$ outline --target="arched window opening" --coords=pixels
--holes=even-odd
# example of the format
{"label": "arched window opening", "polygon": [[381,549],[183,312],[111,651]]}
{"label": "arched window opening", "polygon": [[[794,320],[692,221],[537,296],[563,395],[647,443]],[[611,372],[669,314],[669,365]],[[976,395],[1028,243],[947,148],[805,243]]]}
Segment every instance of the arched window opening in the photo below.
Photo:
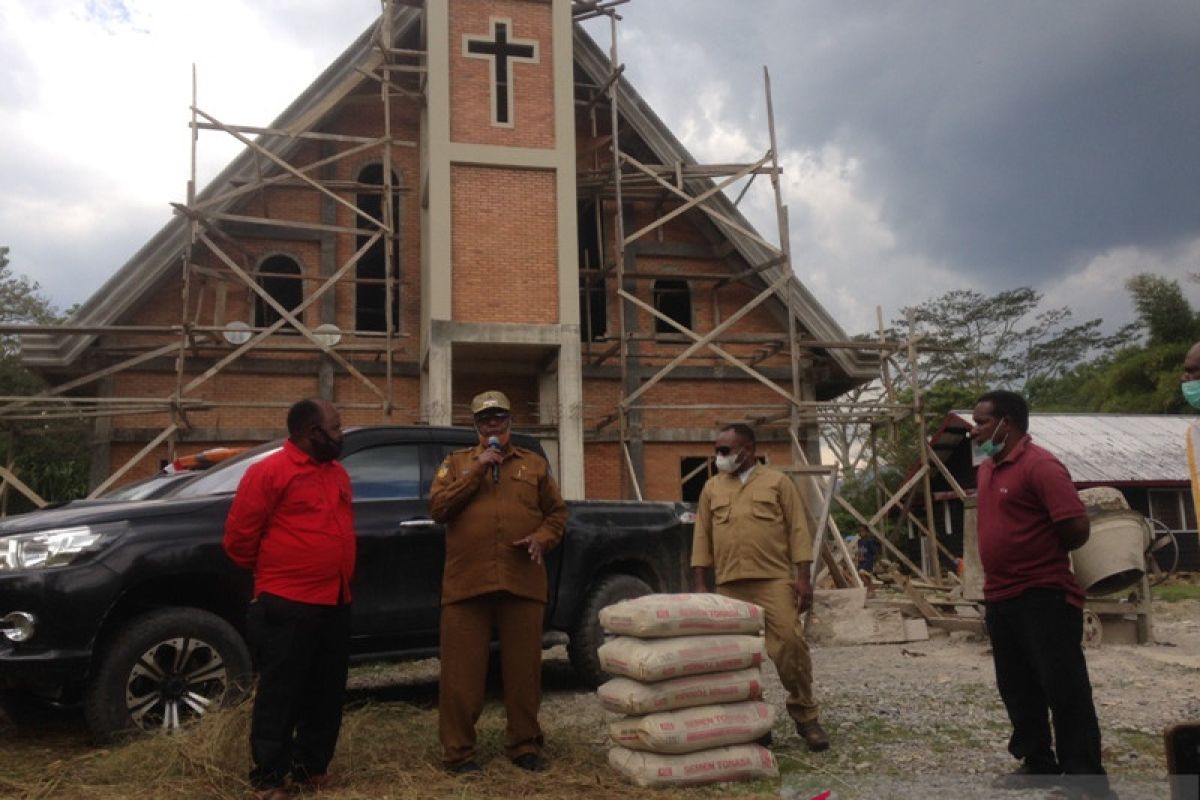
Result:
{"label": "arched window opening", "polygon": [[[283,308],[291,311],[302,303],[304,294],[301,267],[293,258],[283,255],[275,255],[264,260],[259,266],[257,279],[260,286]],[[260,296],[255,294],[255,327],[268,327],[280,319],[280,314]],[[282,327],[279,332],[284,333],[296,333],[296,329],[289,324]]]}
{"label": "arched window opening", "polygon": [[[661,279],[654,281],[652,288],[653,305],[656,310],[688,329],[692,329],[692,309],[690,289],[686,280]],[[676,329],[663,320],[655,318],[655,333],[679,334]]]}
{"label": "arched window opening", "polygon": [[[391,325],[393,333],[399,329],[400,288],[399,284],[400,266],[399,235],[394,238],[391,265],[387,264],[385,242],[382,236],[357,263],[355,318],[355,330],[383,332],[387,330],[387,279],[392,279]],[[384,196],[382,191],[360,191],[355,198],[357,207],[375,219],[382,220],[384,216]],[[382,164],[371,164],[362,169],[358,177],[358,183],[379,186],[384,185]],[[391,225],[394,231],[399,232],[400,212],[400,193],[393,192]],[[356,249],[361,249],[370,238],[370,234],[359,234],[356,238]],[[357,228],[371,227],[371,223],[360,217],[354,222]],[[391,186],[396,187],[399,181],[393,172]]]}

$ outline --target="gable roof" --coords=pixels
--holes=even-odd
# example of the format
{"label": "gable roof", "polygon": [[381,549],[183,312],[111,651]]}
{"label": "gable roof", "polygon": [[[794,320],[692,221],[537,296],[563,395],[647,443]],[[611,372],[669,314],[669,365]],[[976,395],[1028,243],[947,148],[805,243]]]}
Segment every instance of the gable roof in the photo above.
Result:
{"label": "gable roof", "polygon": [[[117,324],[150,292],[178,270],[189,240],[188,220],[178,213],[80,306],[68,323],[76,327],[98,327]],[[270,127],[299,133],[311,128],[364,80],[362,73],[378,66],[381,56],[374,40],[380,27],[378,21],[370,26],[283,111]],[[618,81],[618,107],[622,118],[664,164],[679,162],[692,165],[696,161],[624,78]],[[57,368],[69,366],[97,339],[98,333],[20,335],[21,359],[30,367]],[[789,282],[784,292],[789,309],[814,338],[827,341],[847,339],[845,332],[797,278]],[[257,177],[256,159],[247,147],[197,195],[198,202],[224,193]],[[847,379],[839,382],[839,392],[875,377],[878,363],[873,354],[838,348],[827,353]],[[598,85],[605,85],[611,72],[609,59],[578,24],[574,29],[575,63]],[[711,220],[750,265],[766,263],[774,254],[721,220]],[[398,4],[393,7],[392,29],[394,42],[419,29],[421,10]],[[301,141],[273,136],[259,139],[260,146],[285,159]],[[709,200],[726,216],[748,229],[754,228],[722,192]],[[755,278],[765,287],[782,276],[789,267],[782,265],[766,270]],[[688,181],[694,195],[713,185],[712,179]],[[234,197],[210,208],[225,212],[239,200]]]}
{"label": "gable roof", "polygon": [[[1135,484],[1184,484],[1190,481],[1185,445],[1187,430],[1198,418],[1185,415],[1053,413],[1030,413],[1029,431],[1034,442],[1053,453],[1067,468],[1076,484],[1130,485]],[[960,445],[971,425],[971,411],[958,410],[950,412],[930,441],[940,456]]]}

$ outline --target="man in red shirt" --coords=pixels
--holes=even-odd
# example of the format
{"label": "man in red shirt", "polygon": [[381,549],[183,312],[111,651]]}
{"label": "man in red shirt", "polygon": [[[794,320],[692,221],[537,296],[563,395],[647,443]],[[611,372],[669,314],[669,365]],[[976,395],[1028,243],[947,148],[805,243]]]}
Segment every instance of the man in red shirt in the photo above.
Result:
{"label": "man in red shirt", "polygon": [[[994,390],[980,397],[974,409],[972,438],[986,457],[977,472],[979,552],[985,576],[986,623],[991,641],[998,688],[1013,727],[1008,749],[1022,764],[1018,770],[996,780],[996,788],[1019,789],[1065,783],[1063,779],[1048,777],[1066,773],[1065,785],[1085,797],[1112,797],[1101,761],[1101,737],[1081,642],[1084,595],[1071,570],[1069,552],[1085,544],[1090,532],[1089,518],[1066,468],[1051,453],[1033,443],[1028,434],[1028,406],[1020,394]],[[1054,735],[1052,743],[1050,719],[1052,715]]]}
{"label": "man in red shirt", "polygon": [[315,398],[300,401],[290,408],[287,419],[289,436],[282,449],[249,468],[240,483],[225,526],[224,549],[233,562],[254,572],[253,599],[247,617],[247,632],[259,677],[251,729],[251,782],[261,800],[280,800],[288,795],[283,786],[289,774],[296,784],[317,788],[324,784],[340,730],[348,662],[350,625],[350,581],[354,570],[356,547],[349,477],[338,460],[342,447],[341,416],[330,401]]}

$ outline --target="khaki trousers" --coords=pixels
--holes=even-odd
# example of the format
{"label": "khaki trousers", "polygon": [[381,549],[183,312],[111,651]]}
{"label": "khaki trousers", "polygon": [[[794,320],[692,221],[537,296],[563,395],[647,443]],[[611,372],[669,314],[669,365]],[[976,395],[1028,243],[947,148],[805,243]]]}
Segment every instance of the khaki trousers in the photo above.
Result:
{"label": "khaki trousers", "polygon": [[766,620],[766,644],[768,655],[775,666],[784,687],[789,692],[786,703],[788,714],[797,722],[816,721],[820,714],[812,693],[812,665],[809,649],[804,637],[792,582],[787,580],[738,580],[717,585],[717,594],[757,604],[764,608]]}
{"label": "khaki trousers", "polygon": [[503,695],[507,719],[505,747],[509,758],[542,750],[543,738],[537,717],[541,696],[541,658],[544,603],[517,597],[504,592],[496,592],[445,605],[441,610],[440,639],[439,732],[444,764],[452,765],[476,758],[476,725],[484,707],[490,642],[495,629],[500,643]]}

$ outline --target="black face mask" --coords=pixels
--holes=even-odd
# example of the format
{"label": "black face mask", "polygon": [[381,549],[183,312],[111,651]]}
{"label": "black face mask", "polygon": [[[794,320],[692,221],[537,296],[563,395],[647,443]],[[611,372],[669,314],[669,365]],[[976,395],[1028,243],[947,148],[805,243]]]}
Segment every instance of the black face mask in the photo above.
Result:
{"label": "black face mask", "polygon": [[322,427],[313,428],[320,433],[320,437],[314,437],[310,438],[314,458],[318,461],[324,463],[339,459],[343,449],[343,440],[334,440]]}

